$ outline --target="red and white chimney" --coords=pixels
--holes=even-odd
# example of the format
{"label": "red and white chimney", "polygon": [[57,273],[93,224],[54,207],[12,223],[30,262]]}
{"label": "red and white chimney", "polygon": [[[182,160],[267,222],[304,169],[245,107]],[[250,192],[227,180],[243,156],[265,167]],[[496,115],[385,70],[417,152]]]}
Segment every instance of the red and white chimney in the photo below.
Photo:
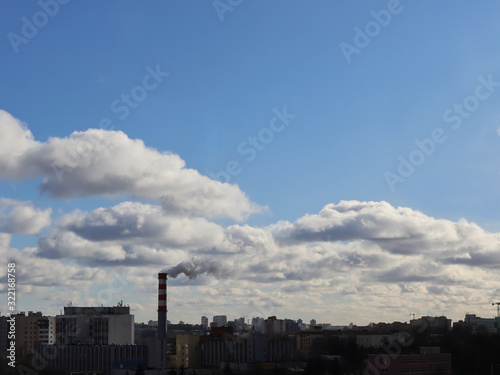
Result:
{"label": "red and white chimney", "polygon": [[166,339],[167,319],[167,273],[159,273],[158,276],[159,283],[158,286],[158,329],[157,334],[158,338],[162,339]]}

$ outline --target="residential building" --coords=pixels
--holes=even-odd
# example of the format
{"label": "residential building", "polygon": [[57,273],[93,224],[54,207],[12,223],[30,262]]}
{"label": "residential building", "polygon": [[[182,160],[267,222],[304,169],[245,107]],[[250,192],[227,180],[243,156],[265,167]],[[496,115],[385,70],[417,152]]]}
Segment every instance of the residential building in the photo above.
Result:
{"label": "residential building", "polygon": [[312,342],[316,339],[322,339],[323,337],[321,326],[315,326],[309,329],[301,331],[296,334],[298,354],[302,356],[308,356],[311,350],[311,346]]}
{"label": "residential building", "polygon": [[[34,352],[34,346],[37,344],[43,344],[45,345],[54,344],[56,339],[55,322],[55,317],[51,317],[43,316],[41,312],[35,312],[29,311],[28,313],[22,312],[12,315],[15,319],[15,331],[16,351],[18,356],[25,356]],[[6,349],[9,342],[8,337],[8,329],[10,328],[7,322],[9,318],[4,316],[0,318],[0,349],[3,353]]]}
{"label": "residential building", "polygon": [[195,367],[199,367],[199,337],[201,336],[190,334],[181,334],[176,336],[176,343],[175,366],[178,367],[184,366],[186,368]]}
{"label": "residential building", "polygon": [[227,317],[228,316],[224,315],[213,316],[213,323],[215,323],[217,327],[222,327],[227,326]]}

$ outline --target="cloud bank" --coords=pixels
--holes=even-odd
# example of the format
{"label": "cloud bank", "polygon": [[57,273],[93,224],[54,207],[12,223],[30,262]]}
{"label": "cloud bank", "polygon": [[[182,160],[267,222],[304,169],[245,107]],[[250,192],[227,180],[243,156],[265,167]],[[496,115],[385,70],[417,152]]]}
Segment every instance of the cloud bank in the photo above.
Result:
{"label": "cloud bank", "polygon": [[[44,142],[37,141],[28,128],[5,111],[0,111],[0,178],[13,181],[39,179],[41,192],[54,199],[97,196],[119,197],[122,201],[112,206],[67,212],[52,223],[52,210],[36,208],[33,203],[0,198],[0,256],[15,260],[23,271],[20,287],[24,294],[48,295],[48,288],[57,289],[53,302],[59,309],[65,296],[94,302],[98,294],[109,289],[106,285],[96,292],[95,285],[104,285],[114,272],[127,275],[134,281],[128,290],[135,295],[135,306],[148,312],[155,311],[155,274],[164,268],[170,275],[169,286],[197,286],[172,299],[173,305],[190,311],[193,304],[217,313],[216,308],[234,309],[240,305],[242,315],[276,315],[285,310],[327,317],[334,305],[336,313],[350,319],[359,319],[371,315],[392,317],[428,306],[428,313],[445,314],[450,311],[469,311],[468,306],[485,306],[485,301],[495,301],[500,291],[500,233],[491,233],[466,220],[453,221],[431,217],[410,207],[395,207],[387,202],[342,201],[328,204],[318,213],[307,214],[293,222],[279,221],[266,227],[256,227],[245,224],[221,225],[212,218],[229,218],[239,221],[263,209],[254,203],[235,185],[215,181],[187,167],[178,155],[153,149],[121,132],[95,129],[74,133],[65,138],[51,138]],[[40,234],[36,247],[16,249],[10,246],[14,234]],[[117,301],[128,295],[116,295]]]}
{"label": "cloud bank", "polygon": [[118,196],[129,195],[135,197],[161,201],[164,208],[168,211],[211,217],[227,217],[237,220],[243,220],[249,215],[263,210],[259,206],[251,202],[238,186],[219,182],[202,175],[197,170],[185,168],[185,163],[179,156],[169,152],[161,152],[146,146],[142,140],[133,140],[121,131],[108,131],[100,129],[92,129],[82,132],[75,132],[65,138],[51,138],[46,142],[36,141],[30,130],[18,120],[5,111],[0,111],[0,177],[5,179],[20,180],[43,178],[40,188],[42,192],[56,198],[86,197],[95,195]]}

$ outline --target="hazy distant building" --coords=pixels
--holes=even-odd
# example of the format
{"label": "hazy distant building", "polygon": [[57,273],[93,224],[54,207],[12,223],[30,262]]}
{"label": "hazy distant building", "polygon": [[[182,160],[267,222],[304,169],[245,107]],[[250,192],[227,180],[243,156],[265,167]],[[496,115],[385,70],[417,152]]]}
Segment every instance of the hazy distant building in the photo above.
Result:
{"label": "hazy distant building", "polygon": [[264,318],[260,317],[254,317],[251,322],[253,329],[254,332],[261,333],[265,333],[265,331]]}
{"label": "hazy distant building", "polygon": [[443,333],[451,331],[452,320],[447,318],[444,316],[435,317],[431,316],[423,316],[418,319],[414,319],[410,320],[410,327],[414,328],[418,328],[420,330],[424,329],[431,333]]}
{"label": "hazy distant building", "polygon": [[300,331],[299,326],[299,325],[296,321],[289,319],[285,319],[283,320],[284,324],[284,329],[286,334],[294,334]]}
{"label": "hazy distant building", "polygon": [[482,318],[475,315],[477,314],[466,314],[464,322],[467,323],[473,323],[477,325],[477,333],[496,333],[500,332],[500,317],[492,318]]}
{"label": "hazy distant building", "polygon": [[74,344],[99,345],[134,345],[134,316],[130,314],[130,307],[121,305],[111,307],[76,307],[70,306],[64,308],[64,315],[60,315],[56,316],[56,323],[57,343],[69,345]]}
{"label": "hazy distant building", "polygon": [[407,337],[402,334],[379,335],[375,334],[369,335],[356,335],[356,345],[360,348],[379,348],[382,344],[387,345],[397,342],[404,343]]}
{"label": "hazy distant building", "polygon": [[205,327],[206,328],[208,328],[209,323],[208,318],[209,317],[203,316],[201,318],[201,325]]}
{"label": "hazy distant building", "polygon": [[276,318],[276,316],[272,316],[267,318],[264,322],[264,328],[265,326],[264,333],[267,335],[273,336],[278,335],[283,335],[285,332],[285,326],[283,320],[279,319]]}
{"label": "hazy distant building", "polygon": [[227,326],[227,316],[225,315],[218,315],[213,317],[213,323],[214,323],[219,327]]}

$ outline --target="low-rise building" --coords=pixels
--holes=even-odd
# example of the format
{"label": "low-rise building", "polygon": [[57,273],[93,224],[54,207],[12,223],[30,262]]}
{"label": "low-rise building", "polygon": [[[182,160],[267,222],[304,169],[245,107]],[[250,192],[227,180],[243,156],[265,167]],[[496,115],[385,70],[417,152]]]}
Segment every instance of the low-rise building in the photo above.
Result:
{"label": "low-rise building", "polygon": [[148,359],[146,346],[138,345],[51,345],[43,347],[37,344],[36,350],[40,351],[44,350],[52,355],[47,357],[46,367],[50,374],[68,374],[72,372],[90,372],[99,371],[105,374],[110,374],[113,369],[128,369],[132,374],[140,366],[146,369]]}
{"label": "low-rise building", "polygon": [[432,374],[451,375],[451,354],[439,354],[439,348],[432,350],[428,348],[421,348],[421,354],[392,356],[386,354],[372,354],[368,355],[367,365],[364,374],[373,375],[383,374],[386,375],[399,375],[403,374],[407,375],[428,374]]}
{"label": "low-rise building", "polygon": [[500,332],[500,317],[492,318],[482,318],[475,315],[477,314],[467,314],[466,313],[464,323],[476,324],[478,333],[496,333]]}

